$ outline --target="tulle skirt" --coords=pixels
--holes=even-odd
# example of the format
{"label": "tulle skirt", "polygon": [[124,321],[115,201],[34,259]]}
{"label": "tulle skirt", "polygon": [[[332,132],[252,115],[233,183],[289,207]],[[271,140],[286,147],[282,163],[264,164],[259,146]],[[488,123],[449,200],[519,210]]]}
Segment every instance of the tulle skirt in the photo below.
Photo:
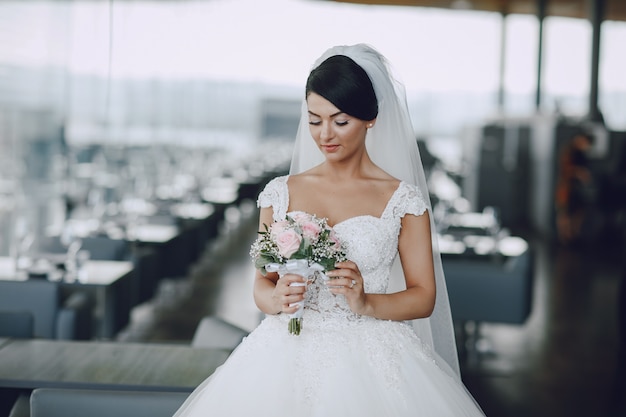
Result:
{"label": "tulle skirt", "polygon": [[308,326],[305,320],[300,336],[288,335],[286,316],[269,316],[243,341],[222,366],[193,392],[175,416],[236,417],[240,416],[269,417],[289,417],[374,416],[378,417],[427,416],[437,417],[456,416],[484,416],[479,407],[458,378],[441,369],[431,353],[427,352],[408,324],[372,319],[340,327]]}

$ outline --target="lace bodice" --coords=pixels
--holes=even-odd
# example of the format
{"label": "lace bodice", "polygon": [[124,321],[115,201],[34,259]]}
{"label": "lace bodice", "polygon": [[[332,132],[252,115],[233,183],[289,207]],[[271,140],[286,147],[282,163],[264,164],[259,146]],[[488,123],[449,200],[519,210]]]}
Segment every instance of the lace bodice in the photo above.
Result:
{"label": "lace bodice", "polygon": [[[398,242],[402,217],[406,214],[422,215],[427,209],[421,193],[416,187],[402,181],[389,200],[381,216],[363,215],[350,218],[335,225],[334,229],[337,235],[346,245],[348,258],[357,264],[363,276],[365,293],[385,293],[388,287],[391,267],[398,252]],[[320,279],[315,279],[308,286],[306,295],[304,317],[307,327],[319,325],[330,326],[346,326],[346,321],[352,322],[371,319],[352,313],[343,297],[332,294]],[[289,203],[288,176],[282,176],[270,181],[260,195],[258,201],[259,207],[273,207],[273,221],[283,220],[288,213]]]}

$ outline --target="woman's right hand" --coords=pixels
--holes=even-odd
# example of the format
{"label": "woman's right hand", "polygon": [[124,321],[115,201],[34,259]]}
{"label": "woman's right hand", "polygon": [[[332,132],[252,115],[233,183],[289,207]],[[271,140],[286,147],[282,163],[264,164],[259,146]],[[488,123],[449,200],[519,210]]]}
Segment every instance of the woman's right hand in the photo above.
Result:
{"label": "woman's right hand", "polygon": [[[306,289],[305,280],[302,276],[294,274],[285,274],[277,280],[272,296],[273,302],[280,307],[280,312],[288,314],[294,313],[299,309],[299,305],[295,304],[305,299],[304,296]],[[293,283],[298,283],[303,285],[289,285]]]}

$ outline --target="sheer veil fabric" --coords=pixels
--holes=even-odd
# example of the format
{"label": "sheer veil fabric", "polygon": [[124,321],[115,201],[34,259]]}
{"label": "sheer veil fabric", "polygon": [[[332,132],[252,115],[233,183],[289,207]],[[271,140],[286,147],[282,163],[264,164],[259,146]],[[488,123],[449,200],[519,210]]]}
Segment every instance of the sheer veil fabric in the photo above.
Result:
{"label": "sheer veil fabric", "polygon": [[[439,252],[435,225],[424,172],[420,157],[416,139],[409,115],[404,86],[394,78],[391,67],[385,58],[370,46],[363,44],[348,46],[337,46],[329,49],[315,62],[313,68],[319,65],[330,56],[345,55],[352,59],[364,69],[372,81],[378,102],[379,110],[375,125],[367,131],[366,144],[370,158],[381,168],[396,178],[417,186],[426,200],[430,216],[434,263],[437,289],[435,308],[430,318],[413,320],[413,328],[422,341],[434,352],[439,366],[452,376],[460,381],[460,373],[453,326],[447,290]],[[301,173],[323,162],[324,157],[317,147],[309,131],[306,100],[303,100],[299,125],[289,174]],[[399,259],[395,259],[388,292],[396,292],[405,288],[405,281]]]}

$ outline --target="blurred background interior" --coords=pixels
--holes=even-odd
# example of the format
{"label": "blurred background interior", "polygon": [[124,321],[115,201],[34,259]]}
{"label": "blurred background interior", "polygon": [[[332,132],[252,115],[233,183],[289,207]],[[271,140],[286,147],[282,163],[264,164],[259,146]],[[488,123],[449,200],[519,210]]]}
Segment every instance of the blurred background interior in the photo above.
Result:
{"label": "blurred background interior", "polygon": [[[256,196],[269,179],[287,172],[305,80],[313,60],[331,45],[367,42],[387,56],[405,85],[416,136],[427,172],[455,324],[463,380],[488,416],[626,416],[625,302],[626,248],[626,2],[620,0],[410,0],[400,1],[244,0],[1,0],[0,13],[0,415],[47,417],[70,414],[85,397],[102,415],[169,415],[191,390],[215,369],[262,318],[252,300],[253,267],[247,256],[257,228]],[[167,404],[151,409],[157,398]]]}

